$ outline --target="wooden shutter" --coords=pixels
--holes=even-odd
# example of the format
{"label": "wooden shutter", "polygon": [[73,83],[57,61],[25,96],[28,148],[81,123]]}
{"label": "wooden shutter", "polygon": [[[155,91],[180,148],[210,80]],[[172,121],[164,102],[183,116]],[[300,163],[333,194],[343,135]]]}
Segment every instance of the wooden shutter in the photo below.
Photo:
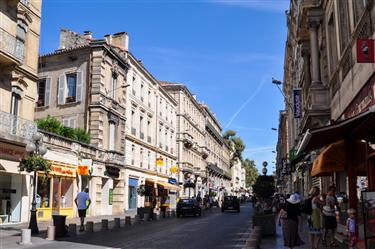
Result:
{"label": "wooden shutter", "polygon": [[49,76],[47,79],[46,77],[45,89],[44,104],[45,106],[49,106],[50,95],[51,89],[51,79]]}
{"label": "wooden shutter", "polygon": [[74,128],[75,128],[75,119],[73,118],[72,117],[69,121],[69,127]]}
{"label": "wooden shutter", "polygon": [[76,102],[80,102],[82,99],[82,89],[83,77],[83,73],[82,71],[78,71],[77,73],[77,77],[76,92]]}
{"label": "wooden shutter", "polygon": [[65,103],[65,85],[66,85],[65,81],[66,79],[65,74],[63,74],[59,76],[58,87],[58,104],[61,105]]}

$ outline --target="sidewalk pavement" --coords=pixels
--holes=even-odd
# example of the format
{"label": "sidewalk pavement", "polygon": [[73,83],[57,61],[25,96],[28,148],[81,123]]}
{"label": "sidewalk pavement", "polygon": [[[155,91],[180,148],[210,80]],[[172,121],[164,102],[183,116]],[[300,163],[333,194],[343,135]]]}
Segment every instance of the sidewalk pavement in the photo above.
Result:
{"label": "sidewalk pavement", "polygon": [[[272,236],[264,237],[263,236],[260,248],[275,249],[279,249],[286,248],[285,246],[284,248],[284,243],[282,231],[282,227],[278,226],[278,222],[276,220],[276,236]],[[307,222],[302,222],[303,225],[302,229],[303,230],[299,233],[302,240],[305,244],[294,248],[301,249],[309,249],[311,248],[309,235],[308,232]],[[323,246],[320,242],[318,249],[323,249],[321,248],[328,249],[338,249],[341,247],[327,247]]]}
{"label": "sidewalk pavement", "polygon": [[[16,245],[20,240],[21,229],[28,228],[29,223],[21,223],[13,224],[2,224],[0,227],[0,249],[10,248],[12,246]],[[37,236],[32,236],[32,242],[44,243],[42,242],[45,241],[47,229],[48,226],[53,225],[53,220],[47,221],[38,221],[38,227],[40,232]],[[125,218],[125,216],[130,216],[129,214],[125,214],[121,215],[119,214],[117,215],[106,215],[100,216],[86,217],[85,222],[90,221],[97,223],[101,222],[102,219],[107,219],[110,221],[114,220],[114,218],[121,218],[123,221]],[[80,219],[81,218],[77,217],[66,219],[66,225],[73,224],[77,224],[77,231],[80,224]]]}

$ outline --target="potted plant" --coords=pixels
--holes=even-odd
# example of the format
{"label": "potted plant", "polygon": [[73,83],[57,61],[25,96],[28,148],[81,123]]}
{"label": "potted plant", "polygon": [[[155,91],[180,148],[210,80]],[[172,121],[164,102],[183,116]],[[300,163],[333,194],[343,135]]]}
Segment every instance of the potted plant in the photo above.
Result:
{"label": "potted plant", "polygon": [[26,171],[30,173],[31,172],[38,171],[42,171],[48,173],[50,170],[50,166],[51,166],[49,162],[41,156],[32,155],[25,158],[21,160],[19,167],[20,171]]}

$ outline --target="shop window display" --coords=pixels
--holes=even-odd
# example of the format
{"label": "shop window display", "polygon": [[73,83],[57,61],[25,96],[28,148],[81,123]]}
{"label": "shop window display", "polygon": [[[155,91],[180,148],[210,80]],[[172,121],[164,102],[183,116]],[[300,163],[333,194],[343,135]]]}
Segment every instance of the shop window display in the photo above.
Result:
{"label": "shop window display", "polygon": [[52,207],[54,208],[58,208],[59,204],[59,178],[54,177],[52,181],[53,181],[53,200]]}
{"label": "shop window display", "polygon": [[70,179],[61,179],[61,195],[60,204],[60,208],[72,208],[73,206],[73,181]]}
{"label": "shop window display", "polygon": [[50,179],[46,177],[42,176],[38,176],[38,180],[37,187],[38,185],[37,192],[37,200],[36,198],[37,204],[37,208],[49,208],[50,206]]}

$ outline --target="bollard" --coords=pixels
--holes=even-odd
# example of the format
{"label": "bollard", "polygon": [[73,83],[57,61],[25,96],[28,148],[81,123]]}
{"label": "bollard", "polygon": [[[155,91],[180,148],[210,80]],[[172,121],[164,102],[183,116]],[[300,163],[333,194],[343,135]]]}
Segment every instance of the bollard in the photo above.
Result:
{"label": "bollard", "polygon": [[121,227],[120,222],[120,218],[114,218],[114,229],[119,229]]}
{"label": "bollard", "polygon": [[31,229],[21,229],[21,241],[18,243],[21,245],[28,245],[32,244],[31,241]]}
{"label": "bollard", "polygon": [[139,215],[135,215],[134,220],[135,220],[135,224],[139,224],[141,219]]}
{"label": "bollard", "polygon": [[125,216],[125,226],[130,226],[131,225],[130,216]]}
{"label": "bollard", "polygon": [[144,217],[143,220],[145,221],[149,221],[149,213],[144,213]]}
{"label": "bollard", "polygon": [[77,234],[77,224],[73,223],[74,224],[69,224],[68,227],[68,231],[70,236],[76,236]]}
{"label": "bollard", "polygon": [[94,232],[94,222],[90,221],[89,220],[86,224],[86,231],[89,232]]}
{"label": "bollard", "polygon": [[102,226],[102,230],[108,230],[108,219],[102,219],[101,222]]}
{"label": "bollard", "polygon": [[55,240],[55,226],[48,226],[47,229],[47,236],[46,240]]}

